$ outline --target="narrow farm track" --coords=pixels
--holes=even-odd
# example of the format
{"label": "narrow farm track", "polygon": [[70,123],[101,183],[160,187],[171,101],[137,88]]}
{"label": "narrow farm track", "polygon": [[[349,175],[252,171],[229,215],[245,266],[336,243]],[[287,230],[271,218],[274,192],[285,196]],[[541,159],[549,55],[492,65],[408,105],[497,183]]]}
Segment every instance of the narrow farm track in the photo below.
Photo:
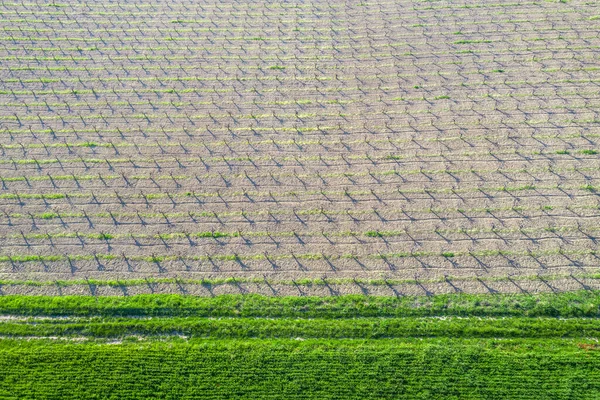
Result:
{"label": "narrow farm track", "polygon": [[313,1],[286,3],[232,1],[211,3],[184,1],[134,2],[0,2],[0,294],[91,294],[188,293],[206,295],[253,292],[268,295],[404,294],[544,292],[600,288],[598,237],[600,228],[600,5],[590,1],[460,1],[375,0],[366,2]]}

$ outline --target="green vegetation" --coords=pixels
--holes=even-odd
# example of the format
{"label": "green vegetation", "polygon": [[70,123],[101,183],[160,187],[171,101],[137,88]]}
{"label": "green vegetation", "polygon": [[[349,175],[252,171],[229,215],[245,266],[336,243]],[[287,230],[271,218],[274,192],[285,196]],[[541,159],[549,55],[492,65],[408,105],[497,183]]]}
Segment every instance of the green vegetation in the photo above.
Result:
{"label": "green vegetation", "polygon": [[470,44],[487,43],[491,43],[494,41],[490,40],[459,40],[452,43],[457,44]]}
{"label": "green vegetation", "polygon": [[191,340],[174,339],[167,341],[148,341],[130,340],[115,344],[96,341],[0,340],[0,367],[4,373],[0,384],[0,396],[5,399],[56,398],[97,399],[101,398],[234,399],[455,399],[532,399],[594,399],[600,388],[600,375],[597,368],[600,358],[596,345],[587,340],[426,339],[384,340]]}
{"label": "green vegetation", "polygon": [[428,296],[385,297],[352,295],[333,297],[269,297],[257,295],[225,295],[214,297],[201,297],[177,295],[141,295],[120,297],[66,296],[40,296],[10,295],[0,296],[0,314],[39,316],[67,315],[78,316],[150,316],[238,317],[249,318],[258,317],[281,318],[332,318],[425,317],[431,316],[512,317],[600,318],[600,291],[576,291],[576,292],[528,294],[455,294]]}
{"label": "green vegetation", "polygon": [[123,338],[133,336],[181,336],[199,338],[234,339],[266,338],[289,338],[342,339],[346,338],[361,339],[408,338],[415,337],[431,338],[436,337],[467,338],[575,338],[600,336],[600,323],[597,319],[579,318],[560,319],[552,318],[511,318],[495,319],[476,317],[446,317],[442,319],[433,317],[351,318],[333,315],[328,318],[242,318],[236,317],[220,318],[187,317],[183,318],[163,317],[150,319],[97,317],[85,318],[55,318],[14,319],[0,323],[0,336],[27,337],[55,337]]}
{"label": "green vegetation", "polygon": [[475,295],[462,294],[396,298],[360,296],[320,297],[267,297],[256,295],[231,295],[208,298],[176,295],[140,295],[128,297],[97,297],[79,296],[57,297],[13,295],[0,297],[0,313],[9,317],[0,321],[0,368],[4,373],[0,385],[0,397],[8,399],[60,398],[125,398],[292,399],[407,399],[458,398],[462,399],[501,398],[594,399],[600,388],[600,348],[596,340],[600,333],[600,291],[582,291],[561,294]]}

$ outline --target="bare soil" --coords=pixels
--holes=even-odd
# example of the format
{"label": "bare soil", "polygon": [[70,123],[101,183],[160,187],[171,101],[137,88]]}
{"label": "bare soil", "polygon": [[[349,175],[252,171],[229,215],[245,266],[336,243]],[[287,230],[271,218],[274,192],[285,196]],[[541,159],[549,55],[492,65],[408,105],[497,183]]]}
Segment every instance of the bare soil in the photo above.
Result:
{"label": "bare soil", "polygon": [[466,1],[461,3],[377,0],[365,3],[321,2],[276,3],[235,1],[212,3],[165,1],[152,3],[64,2],[60,8],[30,3],[1,5],[0,72],[0,293],[128,295],[139,293],[184,293],[207,296],[225,293],[259,293],[270,295],[410,294],[557,291],[598,288],[600,206],[599,109],[599,6],[585,1],[531,3]]}

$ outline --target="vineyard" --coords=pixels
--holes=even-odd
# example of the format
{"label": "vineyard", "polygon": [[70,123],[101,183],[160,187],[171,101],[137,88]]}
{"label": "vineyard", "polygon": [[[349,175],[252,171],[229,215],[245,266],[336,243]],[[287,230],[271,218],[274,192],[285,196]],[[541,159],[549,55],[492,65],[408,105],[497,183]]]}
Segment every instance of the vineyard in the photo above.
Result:
{"label": "vineyard", "polygon": [[0,9],[0,397],[4,399],[187,399],[598,399],[600,391],[600,246],[600,3],[586,0],[515,0],[226,1],[1,0]]}
{"label": "vineyard", "polygon": [[0,276],[3,294],[71,294],[116,295],[145,293],[303,295],[371,294],[378,295],[416,295],[461,292],[535,292],[600,288],[597,277],[600,171],[598,140],[600,10],[595,3],[582,1],[490,2],[405,1],[272,3],[268,2],[69,2],[65,3],[3,2],[0,7],[0,203]]}

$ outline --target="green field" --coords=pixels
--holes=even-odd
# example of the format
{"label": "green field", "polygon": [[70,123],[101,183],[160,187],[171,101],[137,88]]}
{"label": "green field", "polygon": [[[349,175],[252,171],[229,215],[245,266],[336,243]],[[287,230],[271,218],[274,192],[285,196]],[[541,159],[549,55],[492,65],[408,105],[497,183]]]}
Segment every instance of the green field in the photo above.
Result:
{"label": "green field", "polygon": [[0,313],[5,316],[0,323],[0,399],[146,399],[151,398],[258,399],[600,399],[600,320],[600,291],[584,291],[559,294],[481,295],[464,294],[397,298],[360,296],[318,297],[275,297],[231,295],[208,298],[174,295],[143,295],[127,297],[82,297],[0,296]]}
{"label": "green field", "polygon": [[183,398],[226,399],[428,399],[436,398],[475,399],[597,399],[600,392],[600,351],[581,349],[580,340],[496,339],[445,339],[323,340],[196,340],[188,341],[172,339],[165,341],[135,341],[119,344],[105,344],[95,341],[81,343],[58,340],[7,340],[2,342],[1,366],[3,373],[0,395],[5,399],[46,398],[112,399]]}

